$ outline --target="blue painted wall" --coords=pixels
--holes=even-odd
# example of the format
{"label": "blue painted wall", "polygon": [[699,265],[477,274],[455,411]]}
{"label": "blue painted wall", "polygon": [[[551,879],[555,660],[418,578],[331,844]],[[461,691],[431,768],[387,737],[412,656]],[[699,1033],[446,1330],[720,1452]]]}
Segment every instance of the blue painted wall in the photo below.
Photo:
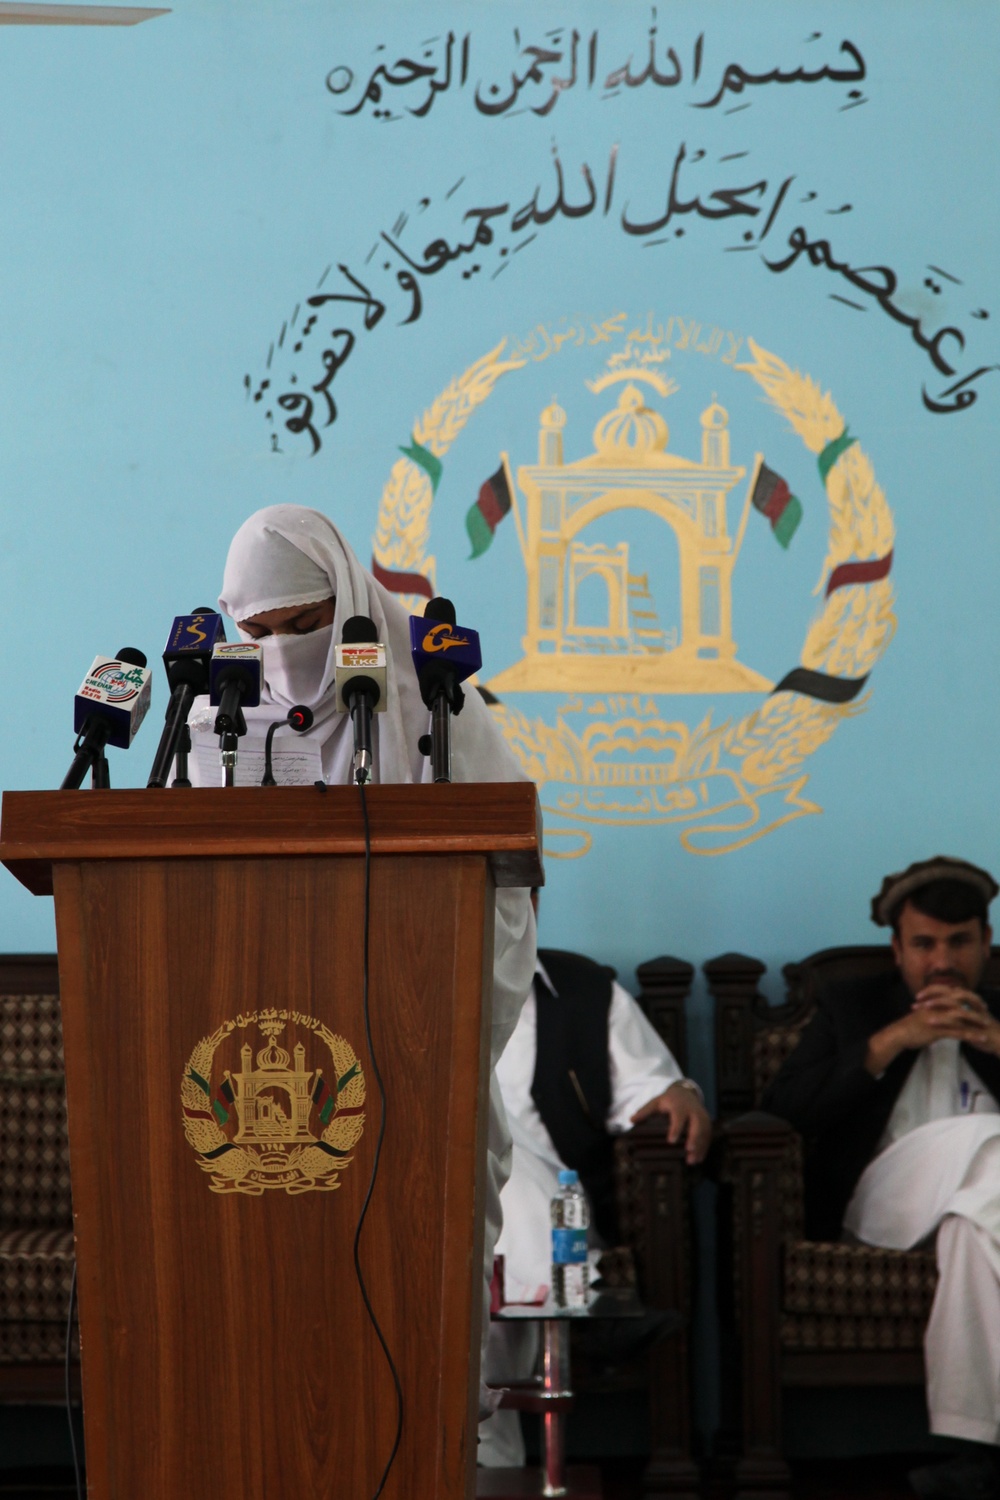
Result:
{"label": "blue painted wall", "polygon": [[[437,585],[483,633],[488,677],[518,661],[525,624],[526,576],[511,516],[486,554],[471,561],[463,517],[504,450],[515,467],[536,462],[539,412],[555,399],[566,413],[566,459],[592,452],[591,431],[623,389],[589,390],[615,351],[638,369],[642,330],[654,329],[674,395],[641,389],[671,427],[669,451],[699,458],[701,413],[716,395],[728,413],[734,462],[748,468],[759,450],[801,498],[804,520],[786,552],[753,512],[732,587],[739,656],[773,681],[798,664],[824,596],[812,594],[833,535],[829,501],[812,452],[746,371],[750,338],[828,392],[872,465],[896,532],[890,576],[898,627],[834,735],[803,758],[804,798],[819,808],[728,852],[688,853],[676,824],[595,822],[584,857],[550,860],[544,940],[593,952],[631,978],[636,962],[666,950],[699,963],[725,948],[753,951],[773,966],[822,945],[872,939],[866,903],[884,871],[942,849],[996,866],[997,600],[995,494],[998,204],[989,169],[997,134],[1000,13],[972,0],[876,7],[849,4],[485,5],[181,3],[135,26],[0,26],[0,266],[0,566],[6,627],[0,782],[7,789],[57,786],[71,755],[71,698],[93,655],[133,643],[156,657],[173,615],[216,596],[229,537],[257,506],[286,499],[325,509],[369,560],[384,490],[416,423],[451,382],[503,341],[522,358],[449,445],[428,521]],[[0,883],[0,949],[53,948],[52,902],[31,898],[9,878]],[[637,516],[606,518],[600,541],[628,540],[631,566],[659,579],[658,609],[669,615],[675,551]],[[744,720],[765,695],[653,695],[658,716],[685,727]],[[276,402],[319,383],[332,328],[349,327],[355,343],[330,384],[338,416],[313,392],[320,449],[285,424],[305,409]],[[159,677],[153,712],[130,753],[112,758],[115,786],[144,785],[166,695]],[[358,303],[326,304],[298,354],[310,294],[351,290],[338,263],[386,306],[371,330]],[[681,347],[683,319],[742,340],[736,359]],[[504,706],[555,725],[560,695],[520,693]],[[479,208],[500,206],[492,240],[462,252]],[[707,1002],[698,994],[695,1066],[707,1070]],[[592,328],[618,314],[617,343],[596,341]],[[536,213],[515,232],[514,211],[534,201]],[[730,502],[730,532],[743,506],[744,484]],[[553,354],[552,335],[584,330]]]}

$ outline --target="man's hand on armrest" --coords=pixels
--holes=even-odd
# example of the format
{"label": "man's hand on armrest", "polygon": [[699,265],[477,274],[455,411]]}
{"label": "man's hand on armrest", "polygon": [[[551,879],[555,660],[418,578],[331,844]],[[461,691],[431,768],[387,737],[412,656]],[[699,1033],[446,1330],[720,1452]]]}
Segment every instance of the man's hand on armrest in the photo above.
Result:
{"label": "man's hand on armrest", "polygon": [[664,1092],[646,1103],[632,1117],[632,1123],[636,1124],[657,1114],[668,1116],[669,1124],[667,1139],[672,1144],[684,1139],[686,1160],[689,1165],[700,1163],[707,1153],[711,1141],[712,1131],[711,1119],[694,1087],[685,1080],[673,1084]]}

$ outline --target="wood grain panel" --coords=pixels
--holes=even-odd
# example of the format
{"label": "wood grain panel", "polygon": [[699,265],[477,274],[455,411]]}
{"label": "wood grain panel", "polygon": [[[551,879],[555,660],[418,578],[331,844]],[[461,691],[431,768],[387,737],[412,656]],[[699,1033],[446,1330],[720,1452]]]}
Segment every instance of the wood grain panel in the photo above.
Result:
{"label": "wood grain panel", "polygon": [[[59,860],[97,859],[288,856],[364,852],[364,831],[359,793],[355,787],[278,787],[274,788],[178,789],[88,792],[6,792],[3,796],[0,860],[35,895],[53,892],[48,865]],[[367,791],[373,853],[486,853],[498,887],[542,884],[540,814],[534,784],[518,782],[374,786]]]}
{"label": "wood grain panel", "polygon": [[[56,865],[56,896],[78,1257],[88,1478],[91,1500],[180,1500],[201,1492],[270,1500],[277,1496],[372,1495],[390,1450],[396,1415],[391,1376],[364,1309],[352,1262],[353,1235],[373,1164],[380,1112],[362,1005],[363,860],[323,858],[125,860]],[[492,965],[492,886],[485,855],[386,855],[372,861],[371,1027],[387,1095],[384,1149],[360,1250],[369,1293],[401,1376],[405,1407],[402,1445],[384,1494],[387,1500],[458,1500],[474,1493],[475,1379],[469,1363],[478,1338],[482,1253],[475,1185],[484,1150],[486,1062],[480,998]],[[353,1045],[366,1074],[366,1128],[335,1191],[216,1193],[183,1133],[179,1092],[193,1045],[224,1023],[271,1005],[315,1016]],[[307,1067],[330,1066],[330,1054],[312,1031],[289,1024],[278,1041],[287,1049],[302,1040]],[[245,1036],[259,1052],[266,1040],[255,1025],[219,1044],[211,1081],[213,1094]]]}

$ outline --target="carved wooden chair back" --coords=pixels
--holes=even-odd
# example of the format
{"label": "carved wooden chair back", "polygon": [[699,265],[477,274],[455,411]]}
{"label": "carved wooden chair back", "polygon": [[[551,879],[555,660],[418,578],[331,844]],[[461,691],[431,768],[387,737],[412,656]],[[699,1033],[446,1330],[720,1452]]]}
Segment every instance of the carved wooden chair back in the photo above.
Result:
{"label": "carved wooden chair back", "polygon": [[62,1400],[63,1364],[74,1255],[62,1040],[55,955],[0,955],[0,1400]]}

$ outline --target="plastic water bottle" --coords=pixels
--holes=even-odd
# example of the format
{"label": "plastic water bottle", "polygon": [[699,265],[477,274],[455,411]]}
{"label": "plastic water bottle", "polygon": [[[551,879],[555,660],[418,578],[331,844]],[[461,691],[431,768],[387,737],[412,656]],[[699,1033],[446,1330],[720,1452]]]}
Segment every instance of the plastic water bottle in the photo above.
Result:
{"label": "plastic water bottle", "polygon": [[586,1309],[588,1296],[587,1229],[589,1225],[589,1206],[575,1170],[564,1169],[559,1172],[559,1190],[551,1200],[552,1248],[552,1295],[557,1307]]}

